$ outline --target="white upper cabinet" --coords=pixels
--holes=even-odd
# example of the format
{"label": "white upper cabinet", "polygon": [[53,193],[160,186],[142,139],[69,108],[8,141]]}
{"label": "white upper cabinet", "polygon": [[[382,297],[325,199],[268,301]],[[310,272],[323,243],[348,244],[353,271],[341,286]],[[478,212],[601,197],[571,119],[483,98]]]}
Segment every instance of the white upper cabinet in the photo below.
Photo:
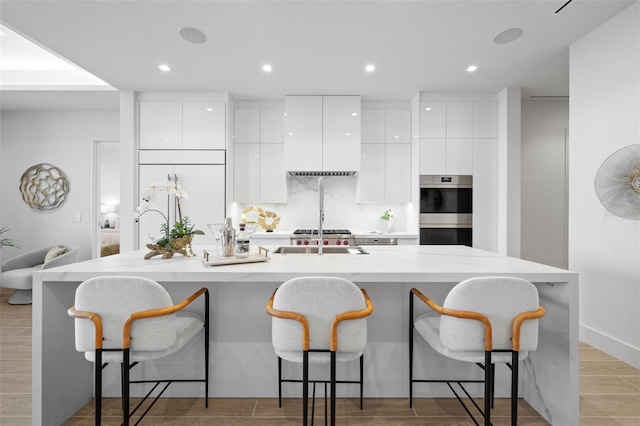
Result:
{"label": "white upper cabinet", "polygon": [[260,143],[260,109],[234,109],[234,135],[233,139],[234,143]]}
{"label": "white upper cabinet", "polygon": [[160,102],[142,101],[139,104],[139,135],[140,149],[226,149],[226,120],[225,103],[218,101],[205,101],[189,102],[167,101]]}
{"label": "white upper cabinet", "polygon": [[447,138],[473,138],[473,106],[472,102],[447,102],[446,108]]}
{"label": "white upper cabinet", "polygon": [[262,109],[260,112],[260,143],[273,143],[284,144],[284,109]]}
{"label": "white upper cabinet", "polygon": [[323,146],[323,171],[360,171],[361,117],[361,102],[359,96],[323,96]]}
{"label": "white upper cabinet", "polygon": [[322,97],[316,96],[285,96],[285,164],[286,170],[296,170],[317,171],[322,170],[322,145],[323,141],[322,132],[323,126],[322,115],[323,111],[322,102]]}
{"label": "white upper cabinet", "polygon": [[285,96],[285,163],[287,171],[360,171],[360,133],[361,129],[360,104],[360,96]]}
{"label": "white upper cabinet", "polygon": [[438,139],[447,137],[447,102],[420,102],[420,112],[419,116],[420,122],[420,138]]}
{"label": "white upper cabinet", "polygon": [[443,138],[439,139],[420,139],[419,146],[419,175],[434,175],[447,174],[447,140]]}
{"label": "white upper cabinet", "polygon": [[409,109],[405,110],[386,109],[385,125],[385,139],[386,143],[411,143],[411,112]]}
{"label": "white upper cabinet", "polygon": [[498,104],[495,102],[473,102],[473,139],[493,139],[498,138]]}
{"label": "white upper cabinet", "polygon": [[234,110],[234,148],[233,152],[234,164],[234,201],[248,203],[287,203],[287,190],[286,171],[284,167],[284,110],[280,108],[262,109],[258,103],[252,108],[238,108]]}
{"label": "white upper cabinet", "polygon": [[386,202],[405,203],[411,201],[411,109],[388,109],[362,109],[362,122],[361,169],[358,176],[359,192],[358,200],[363,203],[368,202]]}
{"label": "white upper cabinet", "polygon": [[385,144],[367,143],[363,143],[361,147],[361,169],[358,175],[359,202],[385,202]]}
{"label": "white upper cabinet", "polygon": [[446,171],[446,174],[459,175],[471,175],[473,172],[473,139],[447,139]]}
{"label": "white upper cabinet", "polygon": [[378,144],[385,143],[386,133],[386,115],[384,109],[363,109],[361,112],[362,117],[361,126],[361,140],[363,144]]}
{"label": "white upper cabinet", "polygon": [[179,102],[140,102],[139,109],[140,149],[182,149],[182,104]]}
{"label": "white upper cabinet", "polygon": [[182,107],[183,121],[182,125],[183,141],[182,149],[225,149],[226,145],[225,141],[226,137],[226,126],[225,122],[226,118],[225,106],[224,102],[204,102],[183,102]]}

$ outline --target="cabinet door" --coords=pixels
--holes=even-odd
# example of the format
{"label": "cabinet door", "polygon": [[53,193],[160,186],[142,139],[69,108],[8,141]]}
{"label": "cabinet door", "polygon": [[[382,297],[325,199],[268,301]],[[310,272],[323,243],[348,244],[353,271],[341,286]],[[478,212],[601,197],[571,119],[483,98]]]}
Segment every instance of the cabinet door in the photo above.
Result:
{"label": "cabinet door", "polygon": [[430,175],[447,174],[447,139],[420,139],[419,146],[419,175]]}
{"label": "cabinet door", "polygon": [[183,138],[182,149],[226,149],[226,115],[224,102],[183,102],[183,109],[182,136]]}
{"label": "cabinet door", "polygon": [[181,201],[182,216],[188,216],[195,228],[203,231],[206,235],[200,236],[195,236],[194,241],[195,245],[208,244],[213,245],[215,241],[207,227],[207,223],[223,223],[226,211],[225,190],[226,185],[225,178],[225,165],[201,164],[195,165],[175,165],[174,170],[178,177],[178,182],[188,194],[189,198]]}
{"label": "cabinet door", "polygon": [[491,139],[498,138],[498,115],[497,108],[498,110],[497,102],[473,102],[473,139],[486,138]]}
{"label": "cabinet door", "polygon": [[447,139],[447,162],[446,173],[456,175],[471,175],[473,172],[473,146],[472,139]]}
{"label": "cabinet door", "polygon": [[411,202],[411,144],[386,144],[385,149],[386,153],[385,172],[385,201],[392,203],[406,203]]}
{"label": "cabinet door", "polygon": [[363,109],[361,112],[361,142],[366,144],[377,143],[385,143],[385,110],[381,109],[377,110],[369,109]]}
{"label": "cabinet door", "polygon": [[139,135],[140,149],[182,149],[182,102],[139,102]]}
{"label": "cabinet door", "polygon": [[472,102],[447,102],[447,109],[446,119],[447,125],[447,139],[456,138],[473,138]]}
{"label": "cabinet door", "polygon": [[385,141],[388,143],[411,143],[411,110],[386,110],[386,128],[385,132],[386,134]]}
{"label": "cabinet door", "polygon": [[284,165],[284,144],[276,144],[264,143],[260,145],[260,202],[267,203],[286,203],[288,198],[286,171]]}
{"label": "cabinet door", "polygon": [[358,174],[359,190],[359,202],[385,202],[385,144],[373,144],[363,143],[361,147],[361,169]]}
{"label": "cabinet door", "polygon": [[360,171],[360,154],[361,140],[360,136],[361,126],[361,102],[359,96],[323,96],[323,126],[322,163],[324,171]]}
{"label": "cabinet door", "polygon": [[284,144],[284,109],[262,109],[260,115],[260,143],[267,143]]}
{"label": "cabinet door", "polygon": [[498,252],[498,243],[497,239],[498,227],[498,139],[484,139],[482,140],[473,140],[473,154],[474,158],[473,173],[473,246],[485,250]]}
{"label": "cabinet door", "polygon": [[239,202],[256,202],[260,201],[260,166],[261,162],[260,153],[260,144],[238,143],[234,145],[234,201]]}
{"label": "cabinet door", "polygon": [[234,130],[233,143],[260,143],[260,109],[234,109]]}
{"label": "cabinet door", "polygon": [[447,121],[447,110],[445,102],[420,102],[420,112],[419,116],[420,122],[420,138],[436,139],[447,138]]}
{"label": "cabinet door", "polygon": [[322,96],[285,96],[285,109],[286,113],[284,125],[285,131],[285,166],[287,171],[308,170],[317,171],[322,170]]}

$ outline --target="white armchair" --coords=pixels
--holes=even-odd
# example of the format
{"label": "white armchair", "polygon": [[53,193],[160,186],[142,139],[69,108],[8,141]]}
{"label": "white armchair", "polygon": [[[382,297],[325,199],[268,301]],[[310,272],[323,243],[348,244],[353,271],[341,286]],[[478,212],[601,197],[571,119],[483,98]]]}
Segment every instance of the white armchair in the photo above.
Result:
{"label": "white armchair", "polygon": [[0,283],[1,287],[17,289],[10,297],[8,301],[9,304],[32,304],[33,273],[42,269],[46,269],[76,262],[79,256],[80,247],[76,245],[69,245],[67,246],[58,246],[66,248],[63,253],[45,262],[47,255],[52,248],[57,246],[49,246],[20,254],[3,262],[1,270]]}

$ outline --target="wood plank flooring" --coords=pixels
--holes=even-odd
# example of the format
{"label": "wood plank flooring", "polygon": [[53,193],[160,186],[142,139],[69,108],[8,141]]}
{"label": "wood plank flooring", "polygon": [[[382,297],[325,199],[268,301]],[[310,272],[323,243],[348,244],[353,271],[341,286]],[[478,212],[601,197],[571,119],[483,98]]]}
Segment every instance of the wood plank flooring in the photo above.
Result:
{"label": "wood plank flooring", "polygon": [[[580,345],[580,424],[587,426],[640,426],[640,371],[585,344]],[[31,305],[18,306],[6,304],[12,289],[0,289],[0,426],[31,426]],[[285,399],[282,408],[278,408],[277,399],[263,398],[248,398],[242,399],[210,398],[209,408],[205,408],[203,399],[165,399],[159,400],[141,424],[152,425],[194,426],[203,425],[254,425],[267,426],[301,424],[301,401],[297,399]],[[455,399],[415,399],[413,409],[409,408],[406,398],[393,399],[365,399],[364,410],[360,412],[357,400],[340,398],[337,402],[337,423],[345,425],[398,425],[463,426],[474,425]],[[111,398],[105,400],[103,406],[103,425],[120,425],[120,400]],[[530,426],[548,424],[522,399],[519,404],[519,425]],[[509,424],[509,400],[497,400],[492,419],[496,426]],[[67,421],[64,425],[93,425],[93,405],[89,404]],[[319,416],[323,416],[322,399],[316,409]],[[323,419],[317,418],[318,424],[323,424]]]}

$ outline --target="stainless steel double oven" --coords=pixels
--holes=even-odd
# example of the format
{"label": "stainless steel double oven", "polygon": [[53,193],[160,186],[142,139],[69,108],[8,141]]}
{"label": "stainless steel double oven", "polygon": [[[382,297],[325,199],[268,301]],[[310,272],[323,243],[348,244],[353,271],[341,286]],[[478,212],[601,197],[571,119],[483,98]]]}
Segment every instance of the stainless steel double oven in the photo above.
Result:
{"label": "stainless steel double oven", "polygon": [[472,246],[472,213],[473,199],[472,176],[450,175],[446,176],[422,175],[420,179],[420,245],[463,245]]}

